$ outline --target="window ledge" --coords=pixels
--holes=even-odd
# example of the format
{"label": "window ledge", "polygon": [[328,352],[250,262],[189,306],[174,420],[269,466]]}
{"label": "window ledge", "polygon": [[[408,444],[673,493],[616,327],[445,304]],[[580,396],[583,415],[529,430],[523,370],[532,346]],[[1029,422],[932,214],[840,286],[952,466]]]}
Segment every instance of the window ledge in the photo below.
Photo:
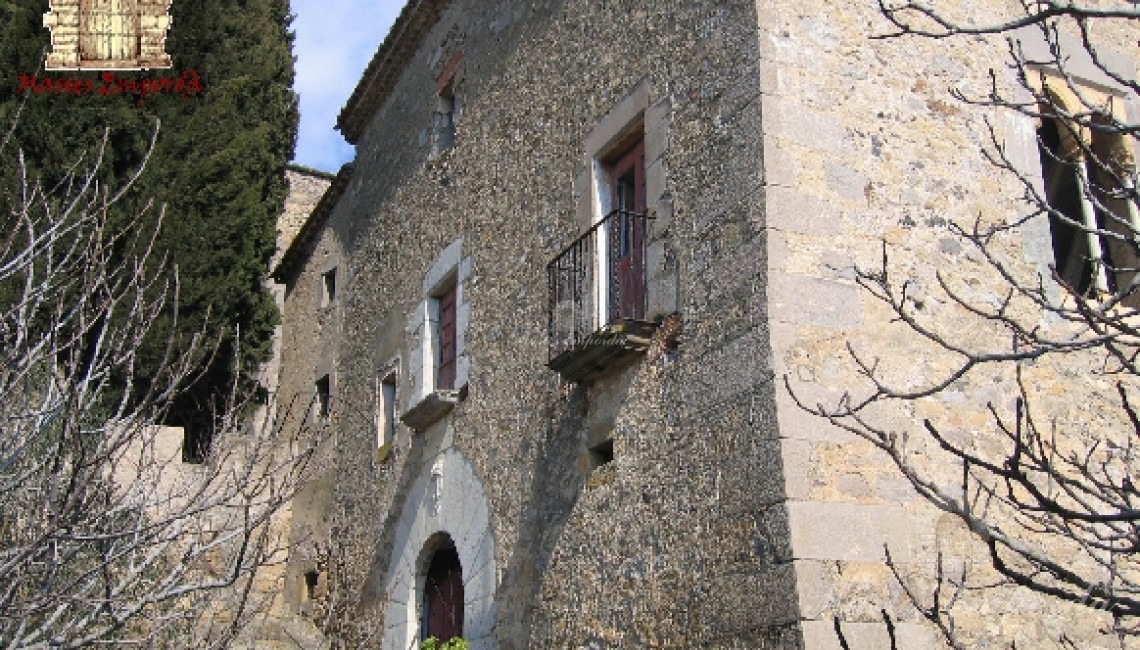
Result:
{"label": "window ledge", "polygon": [[401,416],[401,422],[417,431],[422,431],[451,411],[461,399],[461,390],[436,390],[427,395],[413,406]]}

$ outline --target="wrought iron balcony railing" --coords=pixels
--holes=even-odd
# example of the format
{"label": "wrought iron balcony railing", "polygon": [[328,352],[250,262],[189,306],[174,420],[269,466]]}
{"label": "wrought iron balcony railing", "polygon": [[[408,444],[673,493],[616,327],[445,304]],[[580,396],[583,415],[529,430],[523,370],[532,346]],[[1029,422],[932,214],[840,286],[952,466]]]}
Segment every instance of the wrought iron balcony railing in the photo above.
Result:
{"label": "wrought iron balcony railing", "polygon": [[573,381],[599,369],[614,357],[643,350],[654,327],[644,321],[646,310],[646,264],[647,217],[643,214],[616,209],[584,233],[548,264],[549,316],[549,366]]}

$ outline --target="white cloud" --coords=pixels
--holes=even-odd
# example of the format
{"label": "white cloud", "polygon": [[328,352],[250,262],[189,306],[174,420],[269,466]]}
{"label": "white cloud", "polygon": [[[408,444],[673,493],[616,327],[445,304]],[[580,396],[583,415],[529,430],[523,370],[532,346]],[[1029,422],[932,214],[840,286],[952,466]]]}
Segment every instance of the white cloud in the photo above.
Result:
{"label": "white cloud", "polygon": [[294,0],[292,8],[296,16],[292,25],[296,35],[294,46],[296,75],[295,88],[300,96],[301,120],[294,162],[321,170],[334,171],[353,158],[353,149],[334,128],[337,116],[404,4],[403,0]]}

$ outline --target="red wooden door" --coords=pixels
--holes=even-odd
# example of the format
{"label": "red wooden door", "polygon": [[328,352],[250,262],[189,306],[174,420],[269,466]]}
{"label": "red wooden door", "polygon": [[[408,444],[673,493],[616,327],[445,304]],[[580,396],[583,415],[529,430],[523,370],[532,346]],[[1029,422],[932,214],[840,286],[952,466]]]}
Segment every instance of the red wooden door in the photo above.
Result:
{"label": "red wooden door", "polygon": [[439,549],[433,556],[425,581],[425,605],[423,639],[433,636],[442,642],[454,637],[463,635],[463,605],[464,601],[462,571],[456,550],[452,547]]}
{"label": "red wooden door", "polygon": [[619,318],[640,319],[644,317],[645,293],[644,248],[644,216],[646,209],[644,142],[640,140],[615,161],[612,171],[613,183],[612,205],[617,212],[610,223],[610,252],[614,276],[611,285],[610,308],[610,319]]}

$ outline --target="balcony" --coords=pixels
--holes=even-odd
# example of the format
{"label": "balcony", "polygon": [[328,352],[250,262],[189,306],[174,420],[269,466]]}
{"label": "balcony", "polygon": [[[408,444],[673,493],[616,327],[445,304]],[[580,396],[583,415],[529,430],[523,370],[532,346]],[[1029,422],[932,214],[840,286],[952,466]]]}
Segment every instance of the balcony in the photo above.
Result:
{"label": "balcony", "polygon": [[548,264],[549,313],[548,318],[549,349],[547,365],[569,381],[583,381],[603,376],[628,364],[647,349],[657,325],[646,320],[646,249],[647,215],[616,209],[584,233]]}

